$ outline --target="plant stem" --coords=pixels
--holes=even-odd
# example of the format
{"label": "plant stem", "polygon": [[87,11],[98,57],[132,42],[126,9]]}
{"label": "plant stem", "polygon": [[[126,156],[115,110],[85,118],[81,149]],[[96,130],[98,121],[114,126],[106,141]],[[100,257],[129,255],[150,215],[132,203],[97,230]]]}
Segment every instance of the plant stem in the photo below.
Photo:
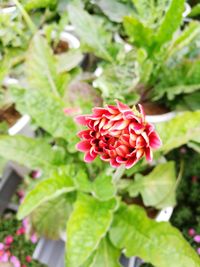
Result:
{"label": "plant stem", "polygon": [[125,166],[123,163],[121,166],[117,168],[113,176],[113,179],[114,183],[117,183],[123,175],[125,170]]}
{"label": "plant stem", "polygon": [[19,2],[18,0],[13,0],[13,1],[20,11],[23,17],[32,33],[33,34],[35,33],[37,29],[33,22],[32,21],[30,17],[24,8]]}

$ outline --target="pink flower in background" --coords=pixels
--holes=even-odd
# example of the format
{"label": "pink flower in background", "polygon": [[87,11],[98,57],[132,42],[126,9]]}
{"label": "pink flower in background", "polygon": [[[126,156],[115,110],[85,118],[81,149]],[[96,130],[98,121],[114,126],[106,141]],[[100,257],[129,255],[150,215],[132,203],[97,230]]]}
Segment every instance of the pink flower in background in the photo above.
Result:
{"label": "pink flower in background", "polygon": [[4,247],[5,247],[3,243],[0,243],[0,251],[4,249]]}
{"label": "pink flower in background", "polygon": [[30,238],[30,239],[33,244],[37,243],[38,239],[37,235],[34,233],[33,233]]}
{"label": "pink flower in background", "polygon": [[33,170],[30,175],[33,179],[37,179],[41,177],[42,173],[40,170]]}
{"label": "pink flower in background", "polygon": [[21,267],[21,264],[19,260],[16,256],[11,256],[10,258],[10,262],[14,264],[12,265],[15,267]]}
{"label": "pink flower in background", "polygon": [[197,252],[200,256],[200,247],[198,249],[197,247]]}
{"label": "pink flower in background", "polygon": [[76,117],[76,122],[89,128],[80,132],[77,135],[83,140],[77,144],[77,149],[85,153],[85,162],[91,162],[99,155],[102,160],[110,162],[112,167],[118,167],[122,164],[125,164],[126,168],[130,168],[140,160],[144,155],[148,161],[152,161],[152,149],[158,149],[161,145],[161,141],[152,124],[145,122],[145,115],[142,106],[138,105],[140,111],[131,109],[130,107],[118,101],[116,106],[108,105],[104,108],[97,107],[93,109],[93,114],[89,115],[83,115]]}
{"label": "pink flower in background", "polygon": [[26,262],[30,263],[32,261],[32,257],[29,255],[27,256],[26,257]]}
{"label": "pink flower in background", "polygon": [[9,235],[5,237],[5,244],[8,246],[13,243],[14,239],[13,236]]}
{"label": "pink flower in background", "polygon": [[192,237],[196,234],[196,231],[192,228],[191,227],[188,231],[188,235]]}
{"label": "pink flower in background", "polygon": [[200,243],[200,235],[196,235],[196,237],[195,235],[193,239],[196,243]]}
{"label": "pink flower in background", "polygon": [[73,107],[69,108],[64,108],[64,110],[63,110],[66,115],[71,116],[76,115],[81,113],[81,109],[78,107]]}

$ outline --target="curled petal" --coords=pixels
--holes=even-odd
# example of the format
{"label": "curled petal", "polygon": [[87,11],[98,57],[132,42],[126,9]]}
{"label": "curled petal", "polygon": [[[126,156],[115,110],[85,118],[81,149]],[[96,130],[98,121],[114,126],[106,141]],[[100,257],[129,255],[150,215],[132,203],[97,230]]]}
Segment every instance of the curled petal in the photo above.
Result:
{"label": "curled petal", "polygon": [[145,122],[145,113],[143,108],[141,104],[138,104],[139,110],[141,115],[142,121],[143,122]]}
{"label": "curled petal", "polygon": [[88,140],[84,140],[80,142],[76,145],[77,150],[78,150],[82,152],[86,152],[90,150],[91,146],[90,142]]}
{"label": "curled petal", "polygon": [[96,158],[97,154],[90,155],[92,154],[89,152],[88,152],[85,154],[84,161],[88,163],[91,162]]}
{"label": "curled petal", "polygon": [[125,166],[126,166],[127,169],[129,169],[134,165],[136,164],[138,160],[136,159],[138,158],[133,158],[135,157],[128,159]]}
{"label": "curled petal", "polygon": [[117,106],[119,110],[119,111],[123,113],[127,111],[131,111],[130,107],[129,106],[124,104],[117,100],[117,102],[116,100]]}
{"label": "curled petal", "polygon": [[162,143],[159,137],[156,132],[152,132],[149,136],[149,140],[150,146],[151,147],[155,149],[158,149],[161,145]]}
{"label": "curled petal", "polygon": [[75,120],[78,124],[85,125],[86,127],[87,123],[87,115],[80,115],[75,117]]}
{"label": "curled petal", "polygon": [[111,166],[115,168],[119,167],[121,164],[117,162],[115,158],[111,158],[110,163]]}
{"label": "curled petal", "polygon": [[147,147],[145,150],[145,154],[147,161],[151,162],[153,158],[152,151],[150,148],[151,147]]}

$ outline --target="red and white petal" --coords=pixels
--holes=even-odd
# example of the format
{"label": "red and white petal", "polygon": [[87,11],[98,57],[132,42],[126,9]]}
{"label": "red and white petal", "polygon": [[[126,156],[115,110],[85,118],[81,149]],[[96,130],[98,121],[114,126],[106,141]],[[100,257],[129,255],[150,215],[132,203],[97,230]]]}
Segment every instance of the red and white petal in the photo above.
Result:
{"label": "red and white petal", "polygon": [[117,100],[116,99],[117,106],[119,110],[119,111],[123,113],[127,111],[131,111],[130,107],[129,106],[124,104]]}
{"label": "red and white petal", "polygon": [[139,159],[143,156],[144,152],[144,149],[137,149],[136,152],[136,158]]}
{"label": "red and white petal", "polygon": [[153,154],[151,149],[152,148],[148,147],[145,149],[145,153],[146,159],[147,161],[151,162],[153,158]]}
{"label": "red and white petal", "polygon": [[156,132],[152,132],[149,136],[149,141],[150,147],[155,148],[153,149],[157,149],[162,145],[162,141],[161,140]]}
{"label": "red and white petal", "polygon": [[127,159],[119,156],[117,156],[116,159],[117,162],[121,164],[125,164],[127,161]]}
{"label": "red and white petal", "polygon": [[125,158],[129,152],[129,148],[128,147],[124,145],[120,145],[120,146],[116,148],[116,153],[120,156]]}
{"label": "red and white petal", "polygon": [[89,130],[85,130],[78,132],[77,136],[78,134],[78,137],[86,139],[91,139],[91,134],[90,136],[91,130],[87,129]]}
{"label": "red and white petal", "polygon": [[137,163],[138,159],[134,157],[133,157],[129,159],[128,159],[125,165],[126,169],[129,169]]}
{"label": "red and white petal", "polygon": [[88,163],[92,162],[96,157],[98,155],[93,153],[92,156],[90,152],[87,152],[84,157],[84,161],[87,163]]}
{"label": "red and white petal", "polygon": [[76,145],[77,150],[78,150],[82,152],[86,152],[90,150],[91,146],[90,142],[88,140],[84,140],[80,142]]}
{"label": "red and white petal", "polygon": [[79,124],[83,125],[87,125],[88,120],[87,117],[88,116],[90,115],[80,115],[75,117],[75,121]]}
{"label": "red and white petal", "polygon": [[117,162],[115,158],[111,158],[110,163],[111,166],[115,168],[119,167],[121,164]]}

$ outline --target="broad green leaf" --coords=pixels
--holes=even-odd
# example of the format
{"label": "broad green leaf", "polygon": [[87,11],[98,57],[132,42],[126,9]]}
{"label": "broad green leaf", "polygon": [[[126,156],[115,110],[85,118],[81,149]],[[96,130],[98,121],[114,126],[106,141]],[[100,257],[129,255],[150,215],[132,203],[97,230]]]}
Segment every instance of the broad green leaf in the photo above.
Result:
{"label": "broad green leaf", "polygon": [[101,7],[100,8],[103,12],[111,21],[116,22],[122,22],[124,16],[125,16],[129,15],[132,11],[132,7],[126,3],[121,3],[120,1],[112,0],[106,1],[108,0],[94,0],[94,2],[97,6]]}
{"label": "broad green leaf", "polygon": [[165,153],[166,153],[173,149],[178,147],[186,143],[191,140],[196,140],[199,138],[200,124],[200,111],[195,111],[197,112],[186,112],[178,115],[170,121],[161,123],[157,125],[157,130],[160,136],[163,143],[162,147],[159,149]]}
{"label": "broad green leaf", "polygon": [[6,136],[2,135],[0,138],[0,156],[6,159],[15,161],[30,168],[35,169],[39,168],[43,170],[49,170],[55,168],[64,162],[64,156],[60,150],[53,149],[52,147],[41,139],[33,139],[23,136],[18,135],[16,136]]}
{"label": "broad green leaf", "polygon": [[33,9],[42,8],[52,7],[56,5],[57,1],[55,0],[23,0],[23,2],[22,2],[26,10],[28,10],[28,11]]}
{"label": "broad green leaf", "polygon": [[182,16],[184,9],[185,0],[171,0],[170,6],[166,12],[165,16],[164,16],[161,24],[156,35],[156,42],[158,47],[162,46],[163,44],[172,39],[172,37],[175,31],[180,27],[182,20]]}
{"label": "broad green leaf", "polygon": [[72,180],[69,176],[64,173],[60,175],[58,174],[53,174],[55,175],[51,178],[46,179],[37,184],[35,188],[27,194],[25,198],[20,206],[18,213],[18,219],[21,219],[25,217],[31,213],[31,212],[44,203],[50,200],[54,199],[62,194],[76,190],[75,189],[74,184]]}
{"label": "broad green leaf", "polygon": [[26,61],[26,75],[28,80],[29,86],[33,89],[52,93],[56,96],[60,96],[60,90],[59,77],[56,70],[56,61],[52,51],[44,37],[43,38],[38,32],[33,38],[29,48],[27,52]]}
{"label": "broad green leaf", "polygon": [[113,246],[108,237],[104,237],[106,238],[103,238],[96,252],[92,262],[88,267],[120,267],[121,265],[119,262],[120,254],[121,256],[121,251]]}
{"label": "broad green leaf", "polygon": [[96,181],[92,182],[93,192],[92,192],[94,196],[100,200],[108,200],[114,197],[116,193],[116,189],[112,180],[112,176],[106,175],[105,173],[101,173],[103,174],[98,175],[95,180]]}
{"label": "broad green leaf", "polygon": [[139,48],[142,47],[146,48],[148,50],[150,49],[153,43],[154,39],[154,31],[150,28],[144,25],[142,22],[135,18],[131,17],[124,17],[124,26],[126,31],[130,38],[130,39],[134,44],[135,45],[139,47]]}
{"label": "broad green leaf", "polygon": [[200,3],[196,5],[192,8],[192,9],[188,16],[190,17],[194,17],[199,15],[200,13]]}
{"label": "broad green leaf", "polygon": [[109,61],[113,61],[112,57],[111,56],[108,51],[107,47],[111,39],[111,36],[104,30],[103,25],[99,24],[96,18],[85,11],[81,8],[75,5],[69,5],[68,8],[68,12],[69,18],[72,24],[75,26],[75,30],[81,39],[82,43],[83,43],[86,50],[93,52],[93,53],[102,58]]}
{"label": "broad green leaf", "polygon": [[76,202],[74,206],[74,210],[67,224],[67,237],[66,254],[67,258],[66,262],[66,266],[71,267],[78,267],[85,263],[92,254],[97,248],[101,240],[106,234],[109,228],[113,218],[113,213],[116,208],[117,203],[115,199],[103,202],[96,199],[89,195],[79,194]]}
{"label": "broad green leaf", "polygon": [[66,139],[72,146],[74,146],[73,150],[75,151],[75,144],[78,140],[76,136],[76,126],[72,117],[64,114],[64,110],[65,106],[63,101],[59,98],[50,93],[45,92],[41,90],[42,91],[34,90],[25,90],[18,88],[12,88],[12,94],[16,103],[18,110],[23,113],[28,114],[34,119],[37,125],[41,127],[52,135],[52,136]]}
{"label": "broad green leaf", "polygon": [[96,198],[102,201],[105,201],[110,199],[114,197],[116,193],[116,189],[112,180],[112,176],[107,175],[104,173],[103,172],[98,175],[97,176],[94,181],[90,181],[86,173],[81,170],[80,170],[74,179],[74,183],[75,183],[78,190],[82,192],[90,192]]}
{"label": "broad green leaf", "polygon": [[64,232],[66,227],[66,223],[72,211],[72,206],[74,199],[74,195],[70,195],[73,193],[66,193],[68,194],[63,194],[56,198],[48,201],[39,206],[31,215],[31,222],[33,226],[33,227],[40,236],[43,236],[49,239],[59,239],[60,237],[61,232]]}
{"label": "broad green leaf", "polygon": [[123,249],[127,257],[135,256],[139,256],[145,261],[150,263],[158,267],[167,267],[171,266],[182,267],[196,267],[200,266],[200,260],[197,254],[196,254],[177,229],[173,227],[167,222],[163,222],[159,223],[149,219],[144,211],[141,207],[133,205],[127,207],[124,203],[115,215],[113,224],[111,225],[110,236],[111,241],[118,249]]}
{"label": "broad green leaf", "polygon": [[74,68],[83,60],[83,56],[80,50],[70,50],[69,52],[63,53],[56,55],[57,63],[57,69],[59,73],[66,72],[64,71],[69,71]]}
{"label": "broad green leaf", "polygon": [[[155,207],[159,209],[170,206],[174,206],[176,203],[175,195],[176,185],[176,174],[174,162],[168,162],[166,163],[160,164],[155,167],[152,172],[145,176],[139,175],[135,175],[134,180],[129,180],[124,186],[127,191],[131,197],[134,197],[141,193],[145,206],[151,206]],[[121,186],[123,189],[123,184]]]}
{"label": "broad green leaf", "polygon": [[174,99],[176,95],[183,94],[189,94],[194,92],[200,89],[200,83],[199,84],[183,85],[185,84],[181,85],[180,85],[164,88],[165,93],[167,94],[167,98],[170,100],[173,100]]}

